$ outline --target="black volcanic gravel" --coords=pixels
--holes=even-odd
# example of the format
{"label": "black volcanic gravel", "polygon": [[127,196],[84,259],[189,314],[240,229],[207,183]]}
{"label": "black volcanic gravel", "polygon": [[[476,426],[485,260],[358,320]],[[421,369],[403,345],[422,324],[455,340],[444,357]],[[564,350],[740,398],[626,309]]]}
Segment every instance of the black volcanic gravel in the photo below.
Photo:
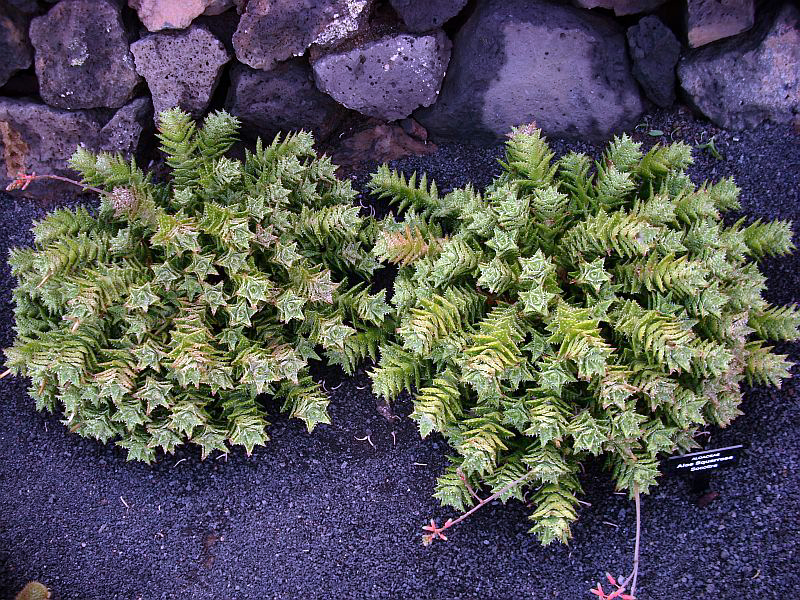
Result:
{"label": "black volcanic gravel", "polygon": [[[307,435],[301,423],[276,415],[270,428],[271,442],[248,457],[238,448],[227,459],[199,461],[199,452],[183,450],[151,467],[125,461],[124,451],[70,434],[55,416],[37,413],[21,379],[7,378],[0,382],[0,598],[11,598],[28,580],[39,579],[51,587],[56,599],[374,599],[444,599],[595,598],[587,592],[606,572],[627,573],[633,556],[634,506],[625,496],[614,494],[609,476],[593,463],[582,480],[590,506],[583,507],[570,545],[542,548],[527,531],[526,508],[519,503],[487,506],[452,531],[450,541],[421,546],[422,524],[455,516],[431,498],[435,480],[446,464],[447,448],[439,437],[422,440],[407,417],[390,425],[377,411],[364,371],[351,378],[320,370],[331,392],[333,423]],[[667,475],[651,496],[644,496],[639,599],[788,599],[800,590],[798,538],[800,523],[799,379],[794,378],[780,391],[760,388],[747,392],[743,415],[724,431],[713,431],[709,446],[747,445],[740,466],[715,473],[712,486],[720,496],[704,509],[698,506],[686,480]],[[723,132],[678,110],[651,113],[633,135],[648,144],[658,140],[647,132],[657,129],[696,146],[713,136],[724,159],[718,160],[705,150],[697,151],[692,173],[696,181],[733,175],[742,190],[743,211],[748,217],[800,219],[800,134],[788,127],[764,126],[753,132]],[[496,172],[502,148],[443,145],[436,154],[397,161],[395,167],[428,171],[445,191],[469,181],[482,188]],[[45,212],[32,201],[5,193],[0,228],[0,250],[30,242],[29,224]],[[771,302],[790,303],[800,298],[800,254],[765,263]],[[11,276],[4,260],[0,272],[0,348],[12,343]],[[598,147],[552,140],[554,148],[598,152]],[[785,344],[781,350],[800,360],[800,344]],[[394,408],[403,418],[411,411],[407,398]],[[366,182],[363,173],[353,176],[357,186]]]}

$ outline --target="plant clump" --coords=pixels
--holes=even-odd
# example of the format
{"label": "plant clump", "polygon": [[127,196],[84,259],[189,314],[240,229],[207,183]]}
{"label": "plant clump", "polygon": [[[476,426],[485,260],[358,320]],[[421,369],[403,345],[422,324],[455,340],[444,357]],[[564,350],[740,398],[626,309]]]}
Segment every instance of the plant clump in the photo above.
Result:
{"label": "plant clump", "polygon": [[328,397],[309,374],[308,359],[324,358],[351,373],[359,361],[376,353],[389,307],[382,293],[372,294],[367,280],[379,264],[370,254],[375,228],[374,219],[360,217],[350,183],[337,179],[329,159],[315,157],[312,135],[303,132],[276,139],[268,147],[260,143],[240,161],[224,156],[236,139],[238,120],[222,111],[208,116],[199,130],[190,116],[176,109],[161,113],[159,140],[172,176],[162,184],[120,157],[78,149],[70,162],[86,183],[103,189],[96,216],[84,208],[56,210],[34,226],[35,247],[12,249],[9,261],[19,285],[14,291],[17,338],[5,352],[11,372],[31,377],[30,393],[39,409],[64,412],[64,423],[79,434],[105,441],[112,439],[128,450],[128,458],[151,461],[159,447],[168,453],[187,441],[201,446],[203,458],[213,451],[227,452],[229,443],[243,446],[248,453],[268,439],[262,393],[284,400],[283,409],[306,422],[309,432],[319,423],[329,423]]}
{"label": "plant clump", "polygon": [[[380,362],[371,374],[375,393],[391,401],[404,390],[413,392],[413,415],[423,437],[435,431],[443,434],[456,454],[434,493],[442,503],[463,511],[481,501],[476,491],[485,485],[506,502],[511,497],[532,502],[532,530],[544,544],[570,538],[570,524],[577,519],[580,464],[591,456],[603,456],[619,489],[645,493],[657,482],[659,455],[695,448],[694,435],[708,424],[727,426],[740,412],[740,383],[780,385],[791,365],[764,341],[797,339],[800,314],[796,306],[772,306],[761,297],[766,283],[756,261],[793,250],[788,222],[723,224],[722,212],[738,208],[739,191],[731,179],[697,187],[684,172],[692,159],[689,145],[654,146],[646,155],[628,136],[616,137],[594,167],[587,155],[572,153],[556,160],[539,130],[529,127],[515,130],[508,140],[502,174],[481,194],[468,186],[441,196],[434,183],[381,168],[370,180],[371,191],[399,206],[403,219],[386,218],[375,244],[376,256],[398,266],[392,301],[399,324],[395,341],[382,344]],[[429,541],[444,529],[431,524]]]}

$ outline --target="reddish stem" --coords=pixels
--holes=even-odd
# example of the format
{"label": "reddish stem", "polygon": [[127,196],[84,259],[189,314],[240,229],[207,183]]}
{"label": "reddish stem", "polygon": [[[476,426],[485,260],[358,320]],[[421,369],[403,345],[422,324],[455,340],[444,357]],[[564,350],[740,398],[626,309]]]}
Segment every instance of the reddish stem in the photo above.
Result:
{"label": "reddish stem", "polygon": [[7,187],[6,190],[9,191],[18,189],[25,190],[31,182],[44,179],[51,179],[69,183],[76,186],[81,187],[85,190],[90,190],[102,195],[108,194],[104,190],[73,180],[69,178],[56,175],[37,175],[33,173],[29,175],[20,172],[15,178]]}
{"label": "reddish stem", "polygon": [[459,477],[466,487],[471,496],[479,502],[483,499],[479,497],[470,484],[467,478],[462,471],[459,466],[456,470]]}
{"label": "reddish stem", "polygon": [[454,520],[449,520],[441,527],[436,530],[440,532],[445,530],[459,523],[481,508],[485,505],[501,496],[508,491],[528,478],[533,475],[533,471],[529,471],[520,477],[511,482],[492,495],[482,500],[474,507]]}

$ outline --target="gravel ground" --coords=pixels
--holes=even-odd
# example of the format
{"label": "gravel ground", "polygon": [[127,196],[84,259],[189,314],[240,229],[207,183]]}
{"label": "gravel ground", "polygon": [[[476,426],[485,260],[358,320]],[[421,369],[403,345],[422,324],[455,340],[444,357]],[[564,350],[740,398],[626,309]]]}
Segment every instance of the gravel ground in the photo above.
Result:
{"label": "gravel ground", "polygon": [[[333,423],[307,435],[301,423],[276,415],[270,430],[272,441],[249,457],[237,449],[227,459],[200,461],[198,452],[182,450],[152,467],[125,461],[123,451],[69,433],[56,417],[37,413],[21,379],[5,378],[0,387],[0,598],[12,598],[27,580],[38,579],[51,586],[55,599],[164,599],[395,598],[443,599],[594,598],[587,591],[608,571],[618,574],[628,571],[633,553],[634,511],[627,497],[614,494],[608,475],[591,463],[583,480],[586,501],[569,546],[541,547],[527,531],[526,508],[519,503],[487,506],[451,532],[450,541],[421,546],[421,526],[434,516],[439,521],[455,515],[431,498],[436,476],[445,468],[447,449],[441,438],[419,439],[414,424],[407,418],[391,424],[378,414],[363,371],[352,378],[320,371],[331,391]],[[754,389],[746,394],[744,414],[727,429],[711,433],[711,448],[743,443],[747,448],[738,467],[715,473],[711,486],[720,496],[705,508],[699,507],[686,479],[666,475],[652,495],[644,498],[639,599],[789,599],[800,586],[798,546],[800,523],[800,439],[798,435],[800,380],[786,381],[782,390]],[[800,219],[800,134],[788,127],[765,126],[753,132],[723,132],[678,110],[648,114],[634,135],[648,144],[658,140],[647,132],[657,129],[698,146],[714,135],[722,160],[700,148],[691,174],[698,180],[734,175],[742,190],[743,212],[750,217]],[[496,171],[502,148],[443,145],[435,155],[398,160],[398,168],[427,170],[445,190],[469,182],[483,187]],[[0,250],[30,242],[29,223],[44,214],[34,201],[3,194],[4,217],[0,223]],[[772,302],[790,303],[800,300],[800,254],[766,263]],[[12,343],[11,277],[4,261],[0,270],[0,348]],[[598,148],[552,140],[559,152],[569,148],[596,153]],[[781,350],[800,360],[800,344],[786,344]],[[394,408],[405,417],[411,408],[407,399]],[[363,175],[354,175],[356,186],[365,183]]]}

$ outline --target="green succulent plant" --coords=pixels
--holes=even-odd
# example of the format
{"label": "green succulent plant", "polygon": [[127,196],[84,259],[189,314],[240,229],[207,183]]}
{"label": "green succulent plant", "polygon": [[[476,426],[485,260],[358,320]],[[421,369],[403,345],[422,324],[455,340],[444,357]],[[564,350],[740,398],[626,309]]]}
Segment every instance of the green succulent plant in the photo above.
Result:
{"label": "green succulent plant", "polygon": [[171,173],[167,182],[159,182],[121,157],[78,149],[70,162],[86,183],[104,189],[97,215],[83,208],[56,210],[34,226],[35,246],[11,250],[9,261],[19,285],[14,291],[17,338],[5,352],[11,372],[32,378],[30,393],[39,409],[63,412],[64,422],[80,434],[104,441],[112,439],[128,450],[128,459],[153,460],[157,447],[169,452],[187,441],[200,446],[204,457],[213,451],[228,452],[228,444],[243,445],[248,453],[267,440],[266,411],[258,396],[264,394],[284,399],[283,409],[304,420],[310,432],[319,423],[329,423],[327,395],[309,375],[308,362],[320,349],[326,361],[352,372],[358,362],[376,353],[389,307],[382,293],[370,293],[368,279],[379,264],[370,254],[375,232],[374,219],[360,217],[351,185],[336,178],[331,161],[315,156],[312,135],[303,132],[276,139],[267,147],[261,143],[241,161],[224,156],[236,139],[238,120],[222,111],[208,116],[199,130],[188,114],[176,109],[161,113],[159,139]]}
{"label": "green succulent plant", "polygon": [[627,136],[615,138],[594,166],[586,155],[571,153],[557,160],[538,129],[516,128],[507,143],[502,174],[481,194],[469,186],[443,195],[424,177],[407,179],[384,166],[371,178],[370,189],[399,207],[403,219],[386,218],[374,249],[380,260],[399,266],[391,301],[399,326],[394,340],[381,345],[379,365],[371,373],[374,393],[393,401],[404,389],[413,393],[413,415],[423,437],[435,431],[444,435],[455,454],[435,493],[442,503],[463,511],[477,502],[472,491],[484,486],[509,498],[532,500],[532,530],[544,544],[570,538],[570,524],[577,518],[580,464],[590,456],[604,456],[618,489],[646,491],[657,482],[659,455],[694,448],[694,433],[708,424],[726,426],[740,413],[741,383],[778,385],[789,375],[787,357],[775,354],[765,340],[797,339],[800,314],[796,306],[772,306],[761,297],[766,283],[755,261],[793,250],[789,222],[723,224],[721,212],[737,208],[739,191],[731,179],[695,186],[684,171],[693,159],[688,145],[655,146],[646,154]]}

